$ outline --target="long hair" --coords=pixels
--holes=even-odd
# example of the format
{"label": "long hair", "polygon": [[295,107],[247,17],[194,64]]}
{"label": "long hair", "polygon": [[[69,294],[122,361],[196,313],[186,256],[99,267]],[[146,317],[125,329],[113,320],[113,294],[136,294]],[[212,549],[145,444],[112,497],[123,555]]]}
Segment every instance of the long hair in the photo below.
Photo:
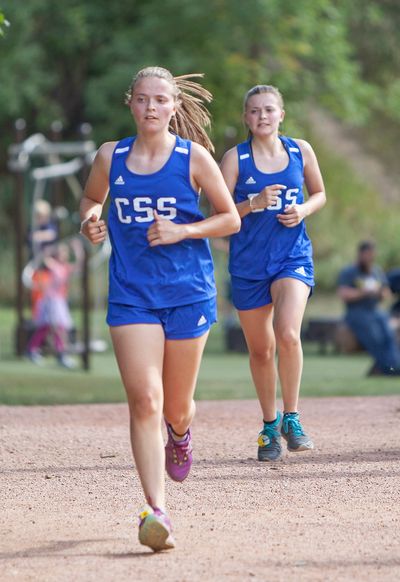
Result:
{"label": "long hair", "polygon": [[212,94],[200,84],[192,79],[195,78],[201,78],[205,75],[201,73],[188,74],[175,77],[165,68],[155,66],[153,67],[147,67],[139,71],[134,77],[126,95],[126,103],[130,104],[135,85],[140,79],[155,77],[166,80],[171,85],[177,106],[175,115],[171,118],[169,129],[172,133],[177,134],[183,138],[199,143],[205,147],[209,152],[214,152],[214,147],[205,129],[211,127],[211,116],[205,104],[212,102]]}

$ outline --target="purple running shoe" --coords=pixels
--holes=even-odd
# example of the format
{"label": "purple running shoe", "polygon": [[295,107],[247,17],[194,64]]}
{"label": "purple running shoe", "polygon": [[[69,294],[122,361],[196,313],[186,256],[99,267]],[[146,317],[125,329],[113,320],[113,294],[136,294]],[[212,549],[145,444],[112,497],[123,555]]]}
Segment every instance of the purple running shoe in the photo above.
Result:
{"label": "purple running shoe", "polygon": [[184,481],[188,475],[190,471],[193,459],[192,456],[192,442],[190,429],[189,428],[184,438],[179,441],[174,440],[171,426],[167,422],[168,440],[165,447],[166,461],[166,471],[172,480],[180,482]]}
{"label": "purple running shoe", "polygon": [[175,541],[172,535],[172,529],[170,521],[167,515],[158,508],[153,508],[149,506],[146,506],[139,516],[139,542],[143,545],[150,547],[155,552],[172,549],[175,547]]}

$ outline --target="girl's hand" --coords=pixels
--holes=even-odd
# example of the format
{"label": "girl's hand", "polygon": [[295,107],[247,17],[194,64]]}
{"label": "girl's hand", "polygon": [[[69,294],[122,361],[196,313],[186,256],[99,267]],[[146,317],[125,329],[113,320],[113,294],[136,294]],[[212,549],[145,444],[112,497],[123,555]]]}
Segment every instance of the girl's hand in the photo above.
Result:
{"label": "girl's hand", "polygon": [[276,184],[271,186],[266,187],[257,195],[252,198],[251,203],[251,209],[264,209],[270,207],[276,206],[278,198],[281,194],[282,189],[286,189],[286,186],[280,184]]}
{"label": "girl's hand", "polygon": [[162,245],[177,243],[185,238],[185,225],[181,224],[176,224],[170,220],[159,216],[156,210],[154,210],[154,222],[147,231],[147,238],[151,247]]}
{"label": "girl's hand", "polygon": [[291,228],[296,226],[305,218],[306,214],[303,205],[293,204],[295,205],[288,205],[285,207],[284,214],[278,214],[277,217],[278,221],[284,226]]}
{"label": "girl's hand", "polygon": [[80,233],[84,235],[92,244],[96,245],[100,244],[105,241],[107,234],[107,228],[106,224],[104,220],[98,220],[96,215],[92,214],[89,218],[83,221],[81,225]]}

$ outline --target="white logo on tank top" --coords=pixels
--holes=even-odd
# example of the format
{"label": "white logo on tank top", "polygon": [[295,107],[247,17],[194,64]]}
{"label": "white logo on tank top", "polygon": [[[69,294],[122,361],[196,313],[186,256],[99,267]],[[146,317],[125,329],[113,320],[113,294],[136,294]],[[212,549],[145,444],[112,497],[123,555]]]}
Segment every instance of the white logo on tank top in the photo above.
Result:
{"label": "white logo on tank top", "polygon": [[197,326],[200,326],[205,324],[206,322],[207,324],[207,320],[203,314],[198,321]]}
{"label": "white logo on tank top", "polygon": [[295,147],[289,147],[289,151],[292,152],[299,152],[299,149]]}
{"label": "white logo on tank top", "polygon": [[176,146],[178,147],[175,147],[175,151],[179,153],[182,153],[187,155],[189,152],[190,151],[186,148],[180,146]]}
{"label": "white logo on tank top", "polygon": [[306,271],[305,273],[305,268],[302,266],[300,267],[296,269],[295,268],[295,273],[301,274],[303,276],[307,276]]}
{"label": "white logo on tank top", "polygon": [[124,185],[125,183],[125,182],[122,176],[121,175],[115,180],[114,184],[119,185]]}
{"label": "white logo on tank top", "polygon": [[251,176],[246,180],[245,184],[254,184],[256,183],[255,179]]}
{"label": "white logo on tank top", "polygon": [[115,153],[118,154],[123,153],[127,151],[129,151],[130,147],[128,145],[127,147],[117,148],[115,149]]}
{"label": "white logo on tank top", "polygon": [[243,154],[239,156],[241,160],[246,159],[250,157],[250,154],[246,153],[247,154]]}

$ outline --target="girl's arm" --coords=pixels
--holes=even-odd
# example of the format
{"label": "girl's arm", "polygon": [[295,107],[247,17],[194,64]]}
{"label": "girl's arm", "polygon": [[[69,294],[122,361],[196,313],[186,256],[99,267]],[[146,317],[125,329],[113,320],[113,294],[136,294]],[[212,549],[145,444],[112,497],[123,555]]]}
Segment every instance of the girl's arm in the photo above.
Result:
{"label": "girl's arm", "polygon": [[202,189],[214,210],[214,215],[198,222],[187,224],[177,224],[169,220],[164,219],[154,212],[155,221],[148,231],[148,238],[151,247],[161,244],[172,244],[187,238],[223,237],[237,232],[240,228],[240,219],[231,196],[216,162],[204,147],[196,143],[192,143],[190,171],[194,189]]}
{"label": "girl's arm", "polygon": [[[276,205],[278,197],[285,185],[276,184],[265,188],[259,193],[251,198],[241,202],[235,205],[241,219],[255,210],[268,208],[266,207]],[[235,147],[228,151],[224,156],[221,162],[221,171],[231,195],[232,195],[235,189],[239,174],[237,149]]]}
{"label": "girl's arm", "polygon": [[287,207],[283,214],[278,214],[277,217],[280,223],[288,227],[293,227],[299,224],[303,219],[321,209],[326,204],[326,197],[324,184],[316,156],[310,144],[303,140],[296,140],[302,153],[304,165],[304,179],[309,197],[307,201],[302,204]]}
{"label": "girl's arm", "polygon": [[94,244],[100,244],[106,239],[107,229],[105,221],[101,219],[102,209],[108,195],[109,187],[109,175],[112,156],[116,142],[107,142],[100,147],[97,153],[88,178],[80,205],[81,228],[80,232]]}

